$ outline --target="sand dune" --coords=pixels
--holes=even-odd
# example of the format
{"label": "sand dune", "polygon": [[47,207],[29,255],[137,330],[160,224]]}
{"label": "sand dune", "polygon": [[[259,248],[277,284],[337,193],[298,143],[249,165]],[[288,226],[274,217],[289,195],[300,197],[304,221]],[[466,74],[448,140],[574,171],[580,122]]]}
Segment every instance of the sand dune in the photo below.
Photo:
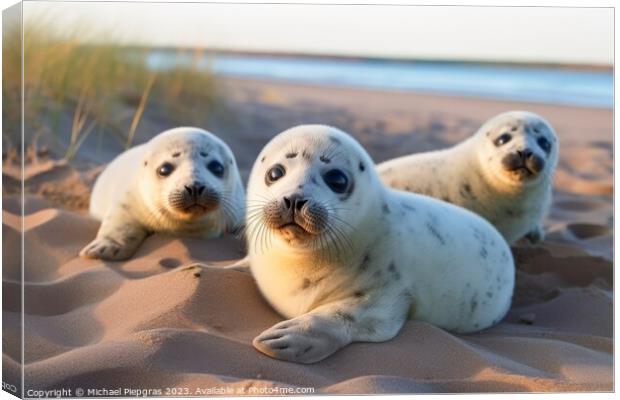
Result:
{"label": "sand dune", "polygon": [[[518,269],[514,303],[507,317],[499,325],[473,335],[455,335],[420,321],[408,321],[396,339],[383,343],[357,343],[314,365],[300,365],[270,359],[252,348],[251,341],[258,334],[281,319],[260,296],[250,274],[222,269],[221,264],[243,257],[243,244],[235,238],[203,240],[154,235],[148,238],[131,260],[116,263],[79,259],[76,253],[95,236],[99,223],[86,215],[88,189],[101,166],[54,165],[48,170],[37,171],[26,184],[25,234],[25,376],[27,389],[90,388],[158,389],[163,395],[278,394],[310,387],[316,393],[354,394],[428,392],[605,391],[613,390],[613,351],[612,192],[611,113],[607,111],[443,98],[435,96],[261,84],[254,82],[232,82],[239,129],[225,138],[233,147],[245,177],[260,147],[282,127],[318,121],[340,126],[354,134],[378,161],[416,150],[423,151],[455,143],[474,131],[487,116],[507,109],[526,108],[547,116],[561,136],[562,148],[551,215],[544,223],[549,236],[542,246],[517,245],[513,248]],[[18,382],[20,327],[19,199],[10,190],[17,184],[5,176],[3,207],[3,318],[4,324],[3,361],[5,380]],[[167,393],[165,387],[181,391]]]}

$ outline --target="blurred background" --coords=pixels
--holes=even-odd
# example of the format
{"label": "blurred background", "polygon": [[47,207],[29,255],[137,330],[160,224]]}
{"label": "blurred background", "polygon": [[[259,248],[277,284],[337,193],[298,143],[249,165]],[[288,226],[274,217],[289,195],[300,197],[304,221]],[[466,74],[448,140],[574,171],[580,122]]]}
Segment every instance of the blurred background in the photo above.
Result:
{"label": "blurred background", "polygon": [[[473,134],[486,119],[506,110],[524,109],[542,114],[557,129],[562,145],[560,164],[556,177],[556,200],[558,204],[547,223],[549,229],[567,232],[562,202],[571,210],[579,210],[588,225],[569,230],[572,239],[594,240],[597,251],[611,254],[610,240],[613,163],[613,9],[607,8],[247,4],[66,2],[25,2],[23,8],[25,123],[27,191],[79,212],[87,209],[90,187],[103,165],[129,146],[144,142],[165,129],[186,124],[208,129],[226,141],[235,152],[244,180],[263,145],[278,132],[301,123],[332,124],[354,135],[377,162],[401,155],[447,147]],[[17,189],[20,171],[16,149],[20,141],[20,39],[19,10],[4,11],[4,67],[3,147],[5,194]],[[575,203],[575,196],[589,196],[587,203]]]}
{"label": "blurred background", "polygon": [[[26,133],[33,138],[51,134],[59,143],[46,143],[69,158],[75,158],[84,142],[111,135],[127,147],[149,126],[140,129],[144,119],[158,118],[156,125],[230,126],[231,120],[217,122],[221,117],[239,118],[237,110],[223,111],[232,91],[223,84],[230,78],[269,82],[282,82],[319,87],[343,87],[603,108],[613,107],[613,10],[600,8],[360,6],[70,2],[28,2],[24,4],[24,55],[25,59]],[[105,162],[117,149],[105,149],[100,145],[100,152],[86,155]],[[6,26],[7,43],[17,43],[19,26]],[[19,46],[4,46],[5,59],[18,59]],[[262,94],[278,101],[277,87]],[[4,95],[19,92],[8,81]],[[6,113],[18,115],[10,103]]]}

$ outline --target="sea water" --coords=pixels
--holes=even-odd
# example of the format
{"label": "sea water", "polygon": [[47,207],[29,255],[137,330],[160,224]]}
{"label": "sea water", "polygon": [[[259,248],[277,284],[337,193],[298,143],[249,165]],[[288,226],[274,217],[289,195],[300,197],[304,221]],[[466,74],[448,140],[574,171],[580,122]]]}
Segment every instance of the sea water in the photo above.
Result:
{"label": "sea water", "polygon": [[345,59],[314,57],[234,55],[228,54],[202,54],[197,58],[191,54],[160,50],[154,50],[147,55],[148,67],[156,70],[189,65],[202,69],[208,69],[215,75],[294,82],[317,85],[339,86],[385,90],[411,91],[518,101],[605,108],[613,108],[613,71],[600,71],[552,67],[514,66],[451,62],[417,62],[365,59]]}

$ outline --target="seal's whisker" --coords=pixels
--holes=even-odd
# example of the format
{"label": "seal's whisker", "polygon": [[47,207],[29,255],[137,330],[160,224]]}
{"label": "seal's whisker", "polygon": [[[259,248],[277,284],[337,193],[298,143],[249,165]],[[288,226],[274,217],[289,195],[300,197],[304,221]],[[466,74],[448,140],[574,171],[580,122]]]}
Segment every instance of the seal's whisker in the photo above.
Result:
{"label": "seal's whisker", "polygon": [[259,220],[260,220],[263,222],[262,220],[264,217],[262,212],[256,211],[255,212],[249,213],[246,216],[246,222],[249,224],[253,223]]}
{"label": "seal's whisker", "polygon": [[[264,222],[264,215],[261,213],[248,218],[248,223],[245,230],[246,236],[248,240],[252,240],[254,248],[257,248],[260,243],[262,242],[262,238],[264,234],[265,229],[267,229],[266,225]],[[262,245],[261,248],[262,251]]]}
{"label": "seal's whisker", "polygon": [[258,210],[262,211],[266,204],[267,203],[259,205],[251,206],[246,207],[246,210],[252,210],[250,211]]}
{"label": "seal's whisker", "polygon": [[329,210],[330,211],[338,211],[342,210],[349,211],[353,209],[346,207],[337,207],[333,205],[329,204],[324,204],[325,208]]}
{"label": "seal's whisker", "polygon": [[334,215],[331,216],[336,222],[344,225],[352,230],[356,229],[349,223],[345,220],[334,214]]}
{"label": "seal's whisker", "polygon": [[328,246],[328,251],[331,255],[332,252],[336,252],[334,253],[337,254],[341,252],[341,241],[337,234],[330,228],[326,231],[326,234],[332,244],[332,246]]}
{"label": "seal's whisker", "polygon": [[334,244],[332,246],[328,246],[328,253],[330,260],[332,257],[332,253],[336,255],[341,252],[340,251],[340,247],[341,247],[339,239],[333,232],[330,228],[326,233],[327,236],[329,241]]}
{"label": "seal's whisker", "polygon": [[252,199],[253,197],[257,197],[262,198],[262,199],[267,201],[271,201],[271,199],[259,193],[254,193],[256,192],[252,193],[253,194],[248,193],[248,199]]}
{"label": "seal's whisker", "polygon": [[353,249],[354,245],[353,243],[346,233],[338,223],[337,219],[334,223],[329,225],[330,232],[333,232],[339,243],[341,247],[340,251],[341,250],[346,250],[344,247],[351,249]]}
{"label": "seal's whisker", "polygon": [[233,207],[231,200],[224,196],[222,196],[219,212],[225,217],[221,219],[224,221],[223,225],[222,230],[226,231],[230,231],[235,228],[233,226],[237,219],[237,215]]}
{"label": "seal's whisker", "polygon": [[264,253],[268,252],[267,251],[266,240],[268,232],[268,230],[266,226],[264,224],[262,227],[260,244],[261,246],[261,251]]}

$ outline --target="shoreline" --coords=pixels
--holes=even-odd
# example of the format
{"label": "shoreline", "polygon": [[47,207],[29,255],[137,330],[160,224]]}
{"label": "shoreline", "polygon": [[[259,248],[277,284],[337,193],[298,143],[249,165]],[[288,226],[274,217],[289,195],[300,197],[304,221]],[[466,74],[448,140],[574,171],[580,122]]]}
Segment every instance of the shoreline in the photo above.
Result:
{"label": "shoreline", "polygon": [[197,52],[211,56],[243,56],[259,58],[277,57],[293,59],[309,59],[343,61],[357,62],[359,61],[392,64],[432,64],[486,66],[493,67],[511,67],[528,69],[543,68],[551,68],[561,70],[566,70],[594,72],[608,72],[613,73],[613,65],[600,64],[545,62],[485,60],[481,59],[459,59],[387,57],[364,55],[349,55],[310,53],[276,52],[243,50],[232,50],[227,48],[205,47],[201,48],[191,47],[186,48],[174,46],[168,46],[152,47],[136,45],[128,45],[125,49],[141,51],[161,51],[177,53],[181,51]]}
{"label": "shoreline", "polygon": [[614,106],[608,106],[577,105],[568,103],[555,103],[551,102],[513,99],[473,94],[446,93],[441,91],[388,88],[382,88],[364,87],[352,85],[314,82],[310,83],[301,82],[286,78],[248,77],[225,73],[227,74],[213,74],[218,78],[220,82],[243,82],[258,85],[287,86],[305,88],[309,89],[314,88],[319,88],[327,90],[359,91],[361,92],[378,93],[395,94],[430,97],[434,98],[449,99],[457,101],[476,101],[492,103],[513,104],[517,105],[558,107],[597,110],[613,112]]}

